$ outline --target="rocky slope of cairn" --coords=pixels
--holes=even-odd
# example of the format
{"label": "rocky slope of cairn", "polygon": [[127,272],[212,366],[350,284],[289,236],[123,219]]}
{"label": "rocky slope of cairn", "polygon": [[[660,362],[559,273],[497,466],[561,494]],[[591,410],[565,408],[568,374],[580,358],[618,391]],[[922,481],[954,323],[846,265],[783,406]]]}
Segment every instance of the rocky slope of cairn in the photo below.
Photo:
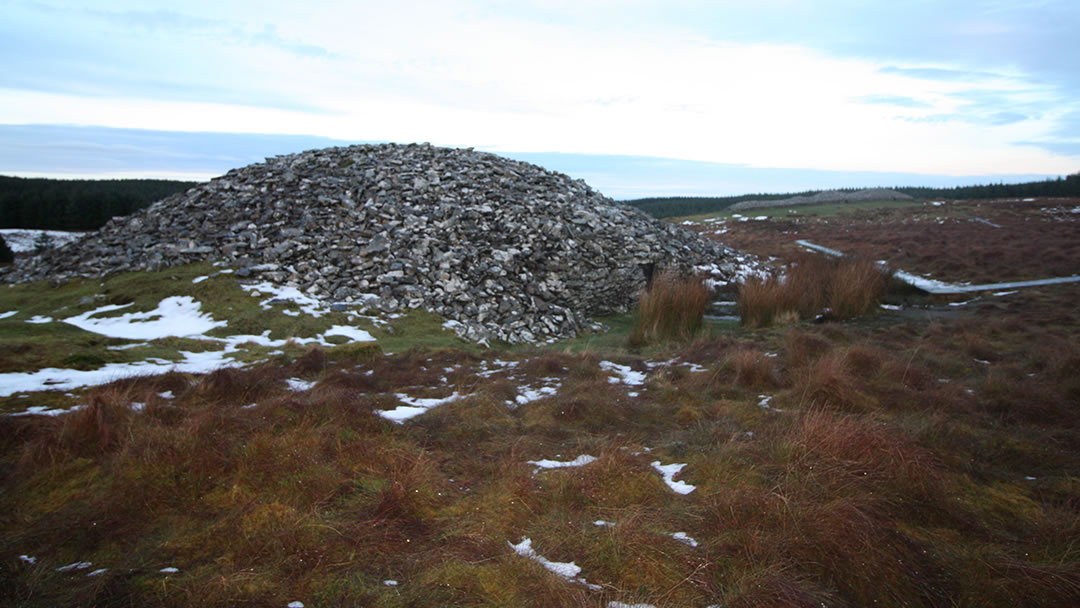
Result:
{"label": "rocky slope of cairn", "polygon": [[473,150],[386,144],[323,149],[266,159],[160,201],[140,213],[114,220],[81,240],[19,263],[5,277],[8,281],[53,280],[126,271],[151,270],[198,261],[221,261],[236,269],[237,275],[293,286],[317,298],[346,306],[373,306],[385,311],[421,307],[458,322],[457,333],[471,340],[537,341],[572,335],[590,325],[589,316],[627,310],[646,282],[642,266],[709,266],[714,281],[729,281],[757,265],[752,258],[608,199],[578,180],[532,165]]}
{"label": "rocky slope of cairn", "polygon": [[734,211],[760,208],[783,207],[804,205],[844,203],[879,201],[891,201],[914,200],[911,196],[901,192],[889,189],[874,188],[855,191],[827,191],[808,196],[796,196],[791,198],[779,200],[756,200],[746,201],[734,204],[729,209]]}

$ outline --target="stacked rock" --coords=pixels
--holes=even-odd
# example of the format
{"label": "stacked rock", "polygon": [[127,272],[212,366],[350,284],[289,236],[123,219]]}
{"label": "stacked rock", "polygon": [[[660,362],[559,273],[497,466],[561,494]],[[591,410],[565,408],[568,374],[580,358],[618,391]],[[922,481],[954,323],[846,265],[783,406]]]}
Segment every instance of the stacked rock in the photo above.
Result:
{"label": "stacked rock", "polygon": [[160,201],[134,215],[115,219],[81,240],[24,261],[6,273],[7,281],[63,280],[128,271],[154,270],[197,261],[223,261],[239,275],[297,287],[313,297],[341,304],[370,305],[386,311],[422,307],[458,322],[459,333],[472,341],[492,338],[510,342],[531,342],[569,336],[590,325],[588,317],[629,309],[647,279],[643,267],[710,267],[713,280],[732,281],[754,261],[750,257],[604,197],[581,181],[529,164],[478,151],[418,145],[383,144],[332,148],[276,157],[240,169]]}

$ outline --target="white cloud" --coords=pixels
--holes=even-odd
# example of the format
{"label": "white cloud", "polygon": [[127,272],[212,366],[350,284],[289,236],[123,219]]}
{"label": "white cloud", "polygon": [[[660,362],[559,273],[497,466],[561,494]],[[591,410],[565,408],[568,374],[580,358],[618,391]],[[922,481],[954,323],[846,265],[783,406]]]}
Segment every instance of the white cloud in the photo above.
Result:
{"label": "white cloud", "polygon": [[[1036,85],[1018,69],[993,70],[952,62],[902,62],[843,56],[806,44],[719,40],[698,23],[678,23],[674,9],[654,24],[632,19],[661,9],[653,2],[600,2],[526,5],[498,10],[484,2],[265,3],[256,10],[227,3],[186,3],[183,14],[141,8],[144,3],[122,3],[87,24],[133,24],[155,34],[108,41],[119,66],[102,66],[96,97],[62,91],[0,89],[0,114],[9,123],[64,123],[165,130],[309,134],[345,139],[415,141],[482,147],[497,151],[550,151],[657,156],[755,166],[941,173],[1067,173],[1076,162],[1038,147],[1011,144],[1034,141],[1054,130],[1055,112],[1028,112],[1031,104],[1054,103],[1052,85]],[[961,96],[972,89],[1005,91],[1005,96],[977,109]],[[984,18],[953,24],[967,35],[991,35],[995,20]],[[865,102],[874,97],[913,100],[904,106]],[[136,90],[131,82],[166,80],[158,89]],[[969,121],[934,118],[967,115]],[[125,81],[110,88],[109,76]],[[704,9],[690,1],[682,9]]]}

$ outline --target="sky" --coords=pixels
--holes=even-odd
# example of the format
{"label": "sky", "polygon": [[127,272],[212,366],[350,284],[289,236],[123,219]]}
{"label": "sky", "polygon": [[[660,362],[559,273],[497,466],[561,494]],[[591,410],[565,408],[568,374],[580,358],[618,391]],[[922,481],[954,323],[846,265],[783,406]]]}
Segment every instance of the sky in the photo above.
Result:
{"label": "sky", "polygon": [[572,174],[615,198],[669,194],[732,194],[878,185],[953,185],[1065,175],[1080,171],[1080,52],[1076,52],[1075,32],[1080,30],[1080,3],[1074,0],[986,1],[721,0],[367,1],[109,1],[87,2],[0,0],[0,174],[93,177],[133,176],[205,179],[270,156],[330,145],[369,142],[419,142],[492,151]]}

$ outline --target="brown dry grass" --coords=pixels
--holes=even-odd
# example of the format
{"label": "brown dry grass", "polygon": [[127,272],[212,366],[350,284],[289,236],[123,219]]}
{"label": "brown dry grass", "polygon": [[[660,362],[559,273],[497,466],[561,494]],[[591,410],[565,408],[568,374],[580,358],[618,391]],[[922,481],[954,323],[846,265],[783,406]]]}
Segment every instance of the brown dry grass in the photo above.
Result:
{"label": "brown dry grass", "polygon": [[803,254],[795,261],[787,265],[783,275],[768,278],[752,277],[739,286],[738,308],[743,324],[750,327],[764,327],[787,324],[799,319],[807,319],[822,315],[827,319],[847,320],[875,311],[886,287],[886,278],[875,264],[867,260],[852,259],[832,260],[819,255]]}
{"label": "brown dry grass", "polygon": [[702,329],[705,309],[708,301],[708,291],[700,277],[688,277],[669,270],[663,270],[656,275],[648,289],[642,293],[634,319],[634,325],[630,340],[631,345],[638,346],[650,343],[672,341],[688,341]]}

